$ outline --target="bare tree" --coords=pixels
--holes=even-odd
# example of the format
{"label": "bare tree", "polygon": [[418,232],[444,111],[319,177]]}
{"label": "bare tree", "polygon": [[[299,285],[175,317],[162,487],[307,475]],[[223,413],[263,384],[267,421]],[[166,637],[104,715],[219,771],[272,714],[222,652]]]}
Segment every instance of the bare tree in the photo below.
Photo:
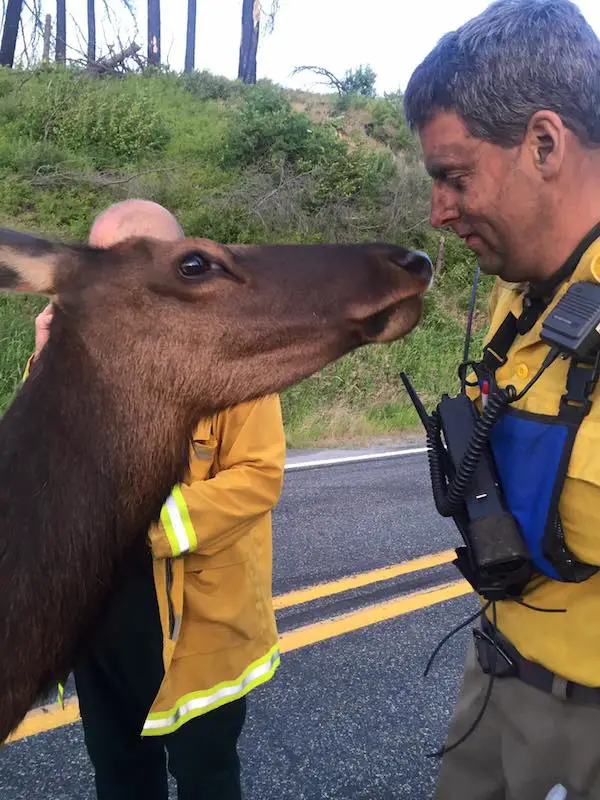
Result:
{"label": "bare tree", "polygon": [[66,0],[57,0],[56,7],[56,33],[55,56],[55,62],[65,64],[66,62],[66,49],[67,45],[66,40]]}
{"label": "bare tree", "polygon": [[149,66],[160,66],[161,60],[161,23],[160,0],[148,0],[148,62]]}
{"label": "bare tree", "polygon": [[304,65],[294,68],[292,74],[295,75],[304,72],[312,72],[326,79],[327,80],[319,82],[336,89],[339,95],[350,94],[359,94],[365,96],[375,96],[375,87],[376,75],[370,65],[353,70],[347,70],[344,78],[340,79],[324,67]]}
{"label": "bare tree", "polygon": [[250,84],[256,83],[257,54],[260,29],[260,25],[261,7],[260,0],[243,0],[242,15],[242,28],[238,74],[238,78],[245,83]]}
{"label": "bare tree", "polygon": [[320,66],[314,66],[305,65],[294,68],[292,75],[299,74],[303,72],[309,71],[325,78],[324,84],[336,89],[340,95],[345,93],[344,82],[335,76],[335,75],[325,68]]}
{"label": "bare tree", "polygon": [[2,40],[0,46],[0,65],[13,67],[17,39],[19,31],[19,26],[22,12],[23,0],[8,0],[8,4],[6,9]]}
{"label": "bare tree", "polygon": [[43,39],[43,53],[42,60],[45,62],[49,62],[50,58],[50,51],[52,32],[52,19],[50,14],[46,14],[45,19]]}
{"label": "bare tree", "polygon": [[95,0],[87,0],[87,10],[88,32],[87,53],[88,61],[90,64],[95,62],[96,58],[96,17]]}
{"label": "bare tree", "polygon": [[195,54],[196,34],[197,0],[188,0],[187,36],[185,59],[185,72],[192,72],[195,67]]}
{"label": "bare tree", "polygon": [[265,30],[268,34],[273,31],[275,17],[279,8],[279,0],[272,0],[270,10],[266,12],[261,0],[243,0],[242,13],[242,27],[238,74],[238,78],[245,83],[256,83],[257,63],[257,54],[260,35],[261,19],[264,15],[265,21]]}
{"label": "bare tree", "polygon": [[[38,50],[43,38],[44,28],[42,20],[42,0],[23,0],[23,8],[20,18],[20,25],[22,44],[22,54],[25,63],[28,69],[34,64],[38,63]],[[1,5],[5,6],[4,1]]]}

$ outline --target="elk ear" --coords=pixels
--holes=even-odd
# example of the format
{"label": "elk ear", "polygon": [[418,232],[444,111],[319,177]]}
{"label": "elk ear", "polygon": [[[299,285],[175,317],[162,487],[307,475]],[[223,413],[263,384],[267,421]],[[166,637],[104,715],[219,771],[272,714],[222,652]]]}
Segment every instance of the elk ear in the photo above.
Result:
{"label": "elk ear", "polygon": [[27,292],[49,295],[54,295],[61,264],[61,257],[69,252],[68,246],[31,235],[0,227],[0,291]]}

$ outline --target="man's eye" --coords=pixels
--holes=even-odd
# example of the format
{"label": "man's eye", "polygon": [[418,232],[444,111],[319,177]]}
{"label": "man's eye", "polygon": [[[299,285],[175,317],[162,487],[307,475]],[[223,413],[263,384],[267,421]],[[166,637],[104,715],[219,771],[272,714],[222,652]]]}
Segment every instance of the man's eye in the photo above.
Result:
{"label": "man's eye", "polygon": [[447,177],[447,183],[454,189],[458,191],[463,191],[466,186],[465,175],[451,175]]}

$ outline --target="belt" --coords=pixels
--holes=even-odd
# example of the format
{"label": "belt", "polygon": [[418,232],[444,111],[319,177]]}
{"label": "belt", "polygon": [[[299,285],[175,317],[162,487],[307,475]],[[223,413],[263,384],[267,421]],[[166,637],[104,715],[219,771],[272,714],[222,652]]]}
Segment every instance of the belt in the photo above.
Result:
{"label": "belt", "polygon": [[522,656],[514,646],[484,617],[481,628],[473,630],[477,659],[483,671],[487,674],[493,674],[497,678],[515,677],[527,684],[560,699],[588,705],[600,705],[600,688],[590,687],[570,681],[552,672],[541,665],[528,660]]}

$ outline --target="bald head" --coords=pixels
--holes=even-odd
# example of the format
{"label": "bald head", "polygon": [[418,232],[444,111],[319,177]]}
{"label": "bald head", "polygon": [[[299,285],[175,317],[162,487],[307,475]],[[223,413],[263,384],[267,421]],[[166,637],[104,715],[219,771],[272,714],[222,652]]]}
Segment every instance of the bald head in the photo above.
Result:
{"label": "bald head", "polygon": [[166,209],[158,204],[150,201],[138,199],[131,199],[112,205],[95,219],[89,234],[89,245],[106,248],[132,237],[147,237],[167,241],[171,241],[184,238],[184,233],[176,218]]}

